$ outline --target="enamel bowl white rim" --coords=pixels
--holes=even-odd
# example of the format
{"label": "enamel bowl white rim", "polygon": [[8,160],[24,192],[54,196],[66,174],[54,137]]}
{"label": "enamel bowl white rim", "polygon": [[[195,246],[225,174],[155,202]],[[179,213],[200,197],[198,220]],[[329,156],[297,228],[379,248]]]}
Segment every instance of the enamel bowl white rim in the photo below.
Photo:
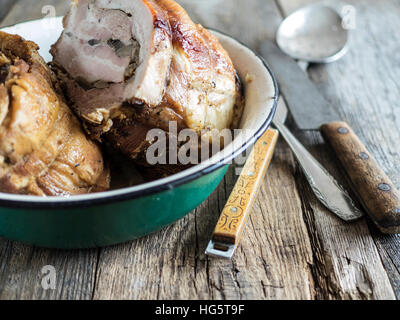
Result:
{"label": "enamel bowl white rim", "polygon": [[[245,86],[246,104],[240,128],[246,130],[246,134],[239,134],[225,149],[206,161],[189,169],[169,177],[131,187],[99,193],[73,196],[65,198],[61,197],[41,197],[0,193],[0,206],[5,207],[40,208],[52,208],[85,207],[132,199],[172,189],[183,184],[187,183],[212,172],[232,162],[234,158],[253,145],[258,138],[267,130],[271,123],[276,110],[278,95],[278,88],[277,83],[270,69],[264,60],[243,44],[229,36],[214,30],[210,30],[218,38],[229,54]],[[17,34],[28,40],[36,42],[40,47],[40,53],[46,61],[50,61],[51,57],[49,53],[50,46],[57,40],[62,30],[62,17],[56,17],[25,22],[1,29],[3,31],[13,34]]]}

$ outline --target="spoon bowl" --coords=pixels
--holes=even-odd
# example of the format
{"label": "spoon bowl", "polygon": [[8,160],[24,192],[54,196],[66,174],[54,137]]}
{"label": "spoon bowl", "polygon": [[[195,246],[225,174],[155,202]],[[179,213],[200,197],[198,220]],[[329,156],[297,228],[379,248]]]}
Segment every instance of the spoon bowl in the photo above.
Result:
{"label": "spoon bowl", "polygon": [[315,4],[300,9],[291,14],[283,21],[278,29],[276,36],[277,43],[281,50],[293,58],[313,63],[326,63],[335,61],[344,56],[348,48],[348,30],[343,27],[342,22],[342,18],[337,11],[328,6],[319,4]]}

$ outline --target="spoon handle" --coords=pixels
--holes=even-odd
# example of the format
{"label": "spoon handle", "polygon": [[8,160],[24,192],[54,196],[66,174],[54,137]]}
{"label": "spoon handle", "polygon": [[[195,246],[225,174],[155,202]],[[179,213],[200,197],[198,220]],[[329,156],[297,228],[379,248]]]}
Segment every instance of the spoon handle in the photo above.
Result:
{"label": "spoon handle", "polygon": [[326,139],[332,146],[350,178],[368,214],[380,230],[384,233],[400,233],[400,193],[395,187],[388,176],[384,172],[376,161],[350,127],[349,125],[343,122],[332,122],[322,126],[321,131]]}
{"label": "spoon handle", "polygon": [[278,138],[278,131],[274,129],[269,129],[256,143],[246,163],[222,212],[212,236],[212,239],[207,247],[206,254],[213,256],[230,259],[238,245],[246,223],[261,184],[271,161]]}

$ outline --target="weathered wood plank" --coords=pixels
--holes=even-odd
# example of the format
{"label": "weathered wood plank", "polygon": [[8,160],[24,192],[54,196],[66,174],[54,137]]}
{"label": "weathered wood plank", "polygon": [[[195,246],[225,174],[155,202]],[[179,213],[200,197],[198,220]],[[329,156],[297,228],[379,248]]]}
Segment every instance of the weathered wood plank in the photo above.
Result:
{"label": "weathered wood plank", "polygon": [[[378,3],[373,1],[347,1],[355,7],[358,13],[357,28],[352,37],[352,46],[348,55],[340,62],[336,68],[328,68],[314,67],[309,70],[310,75],[328,99],[337,105],[345,119],[349,122],[398,188],[400,188],[399,166],[400,156],[399,132],[400,120],[397,116],[400,110],[398,99],[400,88],[397,81],[400,75],[400,65],[393,60],[399,49],[399,35],[396,31],[399,27],[400,4],[396,1],[383,1]],[[385,265],[390,265],[389,272],[393,284],[400,282],[400,252],[392,249],[399,246],[400,236],[383,236],[374,232],[374,238],[381,250],[381,255]],[[400,292],[397,286],[396,294],[400,299]],[[385,37],[388,33],[391,37]]]}
{"label": "weathered wood plank", "polygon": [[[18,243],[0,239],[0,300],[11,299],[9,300],[22,299],[91,299],[95,280],[95,274],[97,259],[97,250],[65,251],[40,249]],[[50,289],[46,290],[42,287],[42,280],[44,276],[42,273],[42,268],[48,265],[54,266],[56,273],[56,286],[54,290]]]}
{"label": "weathered wood plank", "polygon": [[[380,2],[379,7],[374,1],[364,2],[350,1],[356,8],[361,18],[357,19],[358,23],[357,30],[353,32],[351,41],[352,49],[342,60],[330,65],[316,65],[309,68],[309,74],[320,90],[333,104],[360,135],[371,151],[380,161],[389,174],[394,168],[388,165],[386,154],[395,163],[399,163],[399,146],[392,148],[399,137],[398,124],[393,123],[393,118],[385,117],[385,113],[394,114],[394,108],[399,107],[394,100],[387,101],[386,94],[375,89],[376,85],[388,83],[383,73],[376,73],[379,62],[374,58],[379,55],[386,65],[394,58],[389,54],[381,55],[398,44],[398,39],[393,39],[393,43],[388,41],[384,44],[379,40],[372,46],[368,44],[370,40],[388,32],[394,32],[398,19],[394,17],[399,14],[399,7],[393,0],[391,4]],[[382,264],[383,254],[379,255],[376,247],[368,231],[366,221],[361,221],[351,226],[336,220],[325,211],[311,194],[300,173],[296,179],[304,205],[305,220],[312,236],[313,249],[315,253],[315,276],[320,279],[319,283],[326,286],[316,295],[322,298],[343,298],[362,299],[367,298],[382,299],[394,298],[393,292],[383,266],[390,264],[389,273],[393,282],[398,283],[398,274],[392,274],[398,267],[388,259]],[[311,147],[315,155],[336,174],[340,176],[337,165],[331,163],[336,160],[326,146],[321,147],[322,140],[319,134],[302,133],[303,141]],[[286,14],[300,7],[302,1],[279,0],[281,10]],[[376,16],[377,9],[385,18],[378,24]],[[382,110],[381,100],[385,101],[386,112],[379,114],[378,108]],[[378,121],[371,124],[371,116],[367,113],[373,113]],[[389,249],[387,243],[381,242],[379,248],[384,246]],[[392,85],[391,89],[398,92],[398,88]],[[375,26],[375,31],[371,32],[371,24]],[[375,140],[368,140],[368,136],[373,136]],[[384,130],[391,127],[395,130]],[[306,0],[307,4],[314,1]],[[400,261],[397,256],[395,261]],[[359,130],[361,126],[365,130]],[[393,27],[393,30],[386,30]]]}

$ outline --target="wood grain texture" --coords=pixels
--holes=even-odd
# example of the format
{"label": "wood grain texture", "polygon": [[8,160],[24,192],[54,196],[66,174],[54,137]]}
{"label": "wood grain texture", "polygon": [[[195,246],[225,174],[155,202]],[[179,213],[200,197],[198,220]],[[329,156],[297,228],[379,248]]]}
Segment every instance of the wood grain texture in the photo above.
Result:
{"label": "wood grain texture", "polygon": [[245,226],[255,200],[257,196],[260,185],[262,183],[273,156],[277,140],[279,135],[277,130],[273,129],[268,129],[261,137],[254,146],[243,168],[232,192],[229,197],[218,221],[212,236],[213,241],[226,246],[232,244],[237,246],[241,238],[243,230]]}
{"label": "wood grain texture", "polygon": [[[315,297],[321,299],[393,299],[394,295],[373,240],[365,236],[370,233],[365,222],[361,221],[350,225],[341,221],[328,212],[315,198],[300,169],[297,169],[295,177],[298,191],[303,202],[304,220],[308,229],[314,257],[313,262],[312,275],[316,282],[315,291]],[[314,155],[344,186],[348,187],[340,167],[336,162],[333,154],[324,144],[319,133],[298,132],[298,136]],[[286,1],[280,0],[279,7],[281,12],[288,14],[302,6],[315,1]],[[337,75],[336,82],[341,83],[343,76]],[[332,68],[340,62],[322,67]]]}
{"label": "wood grain texture", "polygon": [[350,178],[357,193],[361,198],[363,204],[370,217],[383,233],[400,233],[400,193],[393,184],[367,149],[348,124],[341,122],[331,122],[333,123],[324,124],[321,128],[322,133],[325,138],[332,146],[335,151],[336,155],[342,164]]}
{"label": "wood grain texture", "polygon": [[[97,250],[59,251],[40,249],[0,239],[0,299],[24,298],[31,299],[308,299],[387,299],[400,298],[400,237],[395,235],[382,235],[367,219],[347,225],[329,213],[315,198],[286,144],[279,140],[275,155],[256,200],[239,248],[232,261],[214,260],[203,254],[221,212],[237,180],[235,168],[231,167],[218,189],[198,208],[183,219],[157,233],[129,243]],[[398,1],[348,0],[356,7],[358,14],[357,29],[352,36],[352,48],[346,57],[332,65],[309,67],[308,73],[323,95],[338,107],[340,113],[363,140],[396,186],[400,187],[400,178],[397,165],[400,159],[398,106],[400,68],[395,59],[399,44],[400,10]],[[276,28],[284,15],[313,0],[243,0],[181,0],[196,21],[231,34],[257,51],[264,38],[273,39]],[[298,137],[310,148],[312,154],[346,186],[346,179],[331,149],[323,144],[319,133],[297,132]],[[41,16],[41,6],[54,3],[60,16],[68,5],[66,0],[19,0],[1,25],[7,25]],[[42,266],[54,265],[57,271],[57,290],[44,291],[40,284]]]}
{"label": "wood grain texture", "polygon": [[[0,240],[0,300],[29,299],[57,299],[61,300],[78,299],[91,299],[95,280],[95,274],[97,258],[97,250],[67,251],[40,249],[14,242],[4,240]],[[42,268],[50,264],[56,268],[56,290],[44,290],[41,283],[43,277]]]}
{"label": "wood grain texture", "polygon": [[[355,7],[357,15],[356,24],[356,29],[351,32],[350,49],[347,55],[339,61],[329,65],[313,65],[307,70],[310,76],[326,99],[336,107],[344,120],[349,124],[361,139],[395,185],[399,190],[400,186],[399,166],[400,160],[400,133],[398,129],[400,125],[398,97],[400,90],[397,80],[400,76],[400,65],[392,58],[399,49],[400,34],[396,31],[400,26],[400,3],[396,1],[383,1],[377,2],[371,1],[345,1]],[[392,285],[400,282],[400,251],[396,250],[400,242],[400,235],[384,236],[377,233],[373,224],[369,224],[373,238],[379,249],[381,258],[389,274]],[[312,134],[311,142],[317,145],[321,143],[320,138]],[[396,296],[400,299],[400,291],[396,289]],[[383,35],[394,34],[390,38]]]}
{"label": "wood grain texture", "polygon": [[246,228],[239,248],[232,261],[208,258],[204,252],[220,213],[236,179],[234,167],[230,169],[224,182],[210,198],[192,213],[174,225],[166,228],[162,231],[126,245],[122,245],[101,250],[94,299],[278,299],[313,299],[313,287],[310,269],[312,254],[307,235],[307,231],[302,218],[301,204],[294,182],[291,177],[293,160],[289,151],[280,149],[275,155],[275,160],[268,171]]}

